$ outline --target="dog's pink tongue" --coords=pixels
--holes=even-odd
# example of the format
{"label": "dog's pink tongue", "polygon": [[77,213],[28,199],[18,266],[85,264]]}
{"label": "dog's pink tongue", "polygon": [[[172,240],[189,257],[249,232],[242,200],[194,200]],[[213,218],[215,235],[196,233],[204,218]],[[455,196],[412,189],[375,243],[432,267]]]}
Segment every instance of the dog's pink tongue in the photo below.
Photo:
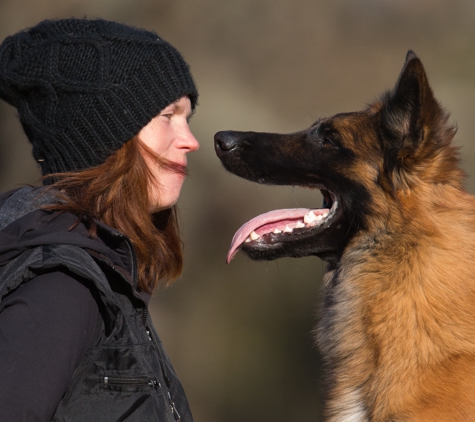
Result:
{"label": "dog's pink tongue", "polygon": [[[230,249],[229,249],[226,262],[229,263],[237,253],[239,248],[253,231],[262,232],[270,232],[275,227],[285,225],[289,221],[302,220],[305,215],[313,209],[295,208],[297,209],[287,209],[271,211],[260,215],[252,219],[241,227],[235,234],[231,243]],[[257,230],[265,226],[266,226],[264,230]]]}

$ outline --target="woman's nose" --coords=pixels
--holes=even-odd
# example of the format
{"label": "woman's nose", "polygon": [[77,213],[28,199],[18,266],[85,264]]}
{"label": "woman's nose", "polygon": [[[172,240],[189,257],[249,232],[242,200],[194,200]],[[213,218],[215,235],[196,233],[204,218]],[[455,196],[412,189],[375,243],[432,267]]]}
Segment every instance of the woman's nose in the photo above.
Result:
{"label": "woman's nose", "polygon": [[199,148],[199,143],[191,131],[191,130],[188,126],[185,135],[184,133],[183,140],[183,147],[187,148],[190,151],[188,152],[195,151]]}

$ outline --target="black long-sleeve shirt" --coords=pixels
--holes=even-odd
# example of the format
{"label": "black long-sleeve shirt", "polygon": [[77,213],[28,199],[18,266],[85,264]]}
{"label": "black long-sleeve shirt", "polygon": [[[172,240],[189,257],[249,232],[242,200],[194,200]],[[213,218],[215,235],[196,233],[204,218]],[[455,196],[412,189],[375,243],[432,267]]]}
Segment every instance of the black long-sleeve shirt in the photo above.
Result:
{"label": "black long-sleeve shirt", "polygon": [[98,304],[87,286],[64,272],[57,271],[38,276],[20,286],[0,302],[0,420],[11,422],[43,422],[50,421],[71,380],[75,368],[93,342],[99,318]]}

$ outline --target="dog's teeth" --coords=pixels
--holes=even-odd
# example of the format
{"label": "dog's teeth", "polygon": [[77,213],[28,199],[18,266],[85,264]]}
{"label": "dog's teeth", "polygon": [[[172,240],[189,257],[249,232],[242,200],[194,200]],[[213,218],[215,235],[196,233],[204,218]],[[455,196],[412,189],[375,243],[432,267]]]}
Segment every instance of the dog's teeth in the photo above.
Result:
{"label": "dog's teeth", "polygon": [[328,213],[324,213],[323,215],[322,213],[322,218],[326,218],[328,215]]}
{"label": "dog's teeth", "polygon": [[277,228],[272,232],[275,234],[279,234],[283,232]]}
{"label": "dog's teeth", "polygon": [[295,228],[301,228],[305,227],[305,224],[302,222],[300,221],[299,220],[295,226]]}
{"label": "dog's teeth", "polygon": [[323,215],[319,215],[317,216],[316,217],[316,221],[319,221],[323,219],[325,217]]}
{"label": "dog's teeth", "polygon": [[304,218],[304,223],[309,224],[310,224],[316,221],[317,219],[317,217],[313,211],[311,211],[305,215]]}
{"label": "dog's teeth", "polygon": [[290,228],[287,224],[284,230],[284,233],[290,233],[294,231],[292,230],[294,229]]}
{"label": "dog's teeth", "polygon": [[256,240],[260,238],[260,235],[258,234],[254,231],[250,234],[250,239],[252,240]]}
{"label": "dog's teeth", "polygon": [[251,240],[249,236],[247,239],[246,237],[245,243],[247,243],[251,242]]}

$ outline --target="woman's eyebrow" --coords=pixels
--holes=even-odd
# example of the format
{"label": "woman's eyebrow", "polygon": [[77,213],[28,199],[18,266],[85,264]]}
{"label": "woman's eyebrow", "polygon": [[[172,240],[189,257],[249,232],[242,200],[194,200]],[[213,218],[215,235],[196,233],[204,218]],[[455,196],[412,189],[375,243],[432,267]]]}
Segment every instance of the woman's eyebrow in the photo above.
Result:
{"label": "woman's eyebrow", "polygon": [[[177,100],[177,101],[173,103],[174,108],[174,112],[178,113],[182,113],[185,112],[185,108],[180,104],[177,102],[180,100]],[[187,116],[187,120],[189,123],[189,121],[195,113],[196,111],[196,109],[192,110],[191,110],[189,114]]]}
{"label": "woman's eyebrow", "polygon": [[173,105],[174,111],[175,112],[180,112],[178,113],[184,112],[184,107],[179,103],[180,99],[177,100],[170,105]]}

